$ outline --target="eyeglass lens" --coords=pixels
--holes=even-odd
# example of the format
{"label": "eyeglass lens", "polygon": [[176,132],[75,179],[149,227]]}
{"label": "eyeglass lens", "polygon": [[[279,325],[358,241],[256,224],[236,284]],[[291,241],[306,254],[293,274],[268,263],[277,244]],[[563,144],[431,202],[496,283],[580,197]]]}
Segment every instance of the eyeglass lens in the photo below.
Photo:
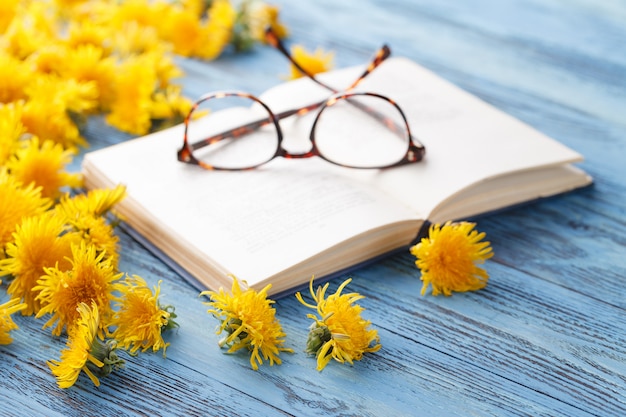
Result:
{"label": "eyeglass lens", "polygon": [[[237,170],[255,167],[271,160],[276,154],[279,144],[279,136],[274,123],[265,123],[272,119],[268,111],[250,98],[236,96],[215,97],[202,102],[195,111],[195,119],[188,124],[187,137],[194,157],[199,160],[216,168]],[[218,136],[229,131],[233,133],[227,137],[213,142],[208,145],[204,144],[205,139]],[[261,121],[264,126],[247,129],[241,127]]]}
{"label": "eyeglass lens", "polygon": [[312,134],[312,138],[320,154],[326,159],[339,165],[357,168],[378,168],[390,166],[403,159],[409,146],[410,138],[403,118],[398,108],[391,102],[377,95],[363,95],[351,95],[351,96],[333,101],[319,115]]}

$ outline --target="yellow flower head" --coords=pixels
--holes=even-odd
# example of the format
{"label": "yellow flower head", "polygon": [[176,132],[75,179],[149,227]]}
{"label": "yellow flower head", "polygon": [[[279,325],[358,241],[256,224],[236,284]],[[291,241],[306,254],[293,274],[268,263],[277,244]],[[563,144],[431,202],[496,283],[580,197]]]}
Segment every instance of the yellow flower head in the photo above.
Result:
{"label": "yellow flower head", "polygon": [[29,65],[26,63],[5,52],[0,51],[0,103],[11,103],[26,98],[24,90],[31,81],[32,77]]}
{"label": "yellow flower head", "polygon": [[16,14],[16,10],[21,0],[5,0],[0,3],[0,33],[4,33],[7,28]]}
{"label": "yellow flower head", "polygon": [[88,16],[81,16],[78,12],[75,19],[68,22],[68,30],[67,45],[71,48],[75,48],[79,46],[87,45],[91,45],[99,47],[107,47],[104,54],[109,55],[111,51],[108,49],[109,45],[109,40],[113,31],[105,25],[99,24],[90,20]]}
{"label": "yellow flower head", "polygon": [[74,385],[81,371],[84,371],[96,386],[100,386],[100,381],[94,373],[104,376],[108,375],[112,370],[123,366],[124,362],[116,356],[114,343],[103,343],[97,338],[100,322],[98,308],[95,302],[91,302],[91,307],[85,303],[81,302],[76,306],[76,320],[68,333],[67,348],[60,353],[60,361],[50,360],[48,364],[60,388],[68,388]]}
{"label": "yellow flower head", "polygon": [[173,51],[178,54],[184,56],[192,56],[195,50],[200,48],[204,40],[201,38],[202,30],[202,23],[198,16],[192,11],[178,9],[169,11],[160,28],[160,31],[163,37],[172,43]]}
{"label": "yellow flower head", "polygon": [[111,24],[117,27],[123,26],[127,22],[136,22],[141,25],[146,26],[150,26],[156,24],[161,16],[166,6],[166,2],[157,2],[150,0],[126,0],[113,7],[111,15]]}
{"label": "yellow flower head", "polygon": [[[306,50],[303,46],[295,45],[291,52],[294,59],[301,67],[313,75],[330,70],[333,65],[333,52],[325,52],[319,48],[313,53]],[[302,77],[303,75],[292,63],[291,70],[290,79],[294,79]]]}
{"label": "yellow flower head", "polygon": [[81,174],[65,172],[65,166],[72,161],[73,151],[63,149],[61,145],[49,140],[44,141],[40,144],[38,137],[32,137],[8,162],[6,166],[14,177],[23,184],[33,183],[41,188],[43,196],[55,199],[60,196],[64,187],[79,188],[82,184]]}
{"label": "yellow flower head", "polygon": [[201,39],[204,41],[204,45],[200,45],[193,53],[197,56],[206,59],[213,59],[220,55],[229,43],[238,13],[228,0],[216,0],[212,2],[207,14],[208,22],[202,29]]}
{"label": "yellow flower head", "polygon": [[65,105],[67,109],[79,114],[86,114],[98,108],[106,108],[112,99],[113,92],[111,86],[115,79],[115,59],[107,55],[103,48],[90,44],[86,44],[66,49],[63,55],[63,62],[59,69],[59,76],[57,82],[47,81],[51,85],[58,84],[58,90],[52,97]]}
{"label": "yellow flower head", "polygon": [[421,271],[421,279],[423,283],[421,294],[424,295],[428,286],[432,284],[432,294],[436,296],[442,292],[448,297],[454,292],[474,291],[483,288],[487,285],[488,273],[479,265],[494,255],[490,243],[482,240],[485,236],[484,232],[480,233],[474,229],[475,223],[464,222],[456,223],[448,222],[441,226],[439,224],[431,225],[428,236],[410,249],[411,253],[417,257],[416,265]]}
{"label": "yellow flower head", "polygon": [[[39,318],[46,314],[52,314],[51,318],[45,323],[44,328],[56,325],[52,332],[56,336],[60,335],[64,327],[69,327],[76,319],[78,315],[76,308],[81,302],[86,303],[95,302],[105,322],[109,319],[112,313],[111,302],[114,281],[120,278],[122,274],[117,274],[110,261],[104,258],[105,252],[98,253],[95,246],[86,244],[82,240],[80,245],[72,245],[72,268],[68,270],[62,270],[57,267],[43,269],[45,273],[38,281],[38,285],[34,287],[34,291],[40,291],[37,299],[41,301],[41,308],[35,317]],[[103,327],[107,323],[101,323]]]}
{"label": "yellow flower head", "polygon": [[[46,103],[50,106],[53,106],[59,114],[67,113],[67,118],[71,112],[77,115],[92,110],[97,106],[98,92],[96,83],[92,80],[87,78],[83,79],[74,74],[70,74],[66,77],[61,77],[54,75],[44,74],[34,78],[30,84],[26,87],[25,91],[30,100],[35,100]],[[67,53],[64,57],[64,66],[69,64],[75,60],[69,59],[73,54]],[[43,134],[38,134],[39,137],[48,139],[50,136]],[[75,123],[70,118],[69,123]],[[88,62],[82,65],[88,65]]]}
{"label": "yellow flower head", "polygon": [[[154,88],[152,93],[153,95],[167,88],[171,85],[171,80],[179,77],[183,75],[183,72],[176,66],[172,55],[164,53],[160,51],[153,50],[151,51],[145,52],[140,56],[146,66],[150,66],[154,71],[157,81],[156,87]],[[180,86],[175,87],[180,89]]]}
{"label": "yellow flower head", "polygon": [[216,334],[226,331],[227,335],[219,343],[220,347],[225,346],[229,347],[227,353],[235,352],[240,349],[246,348],[251,351],[250,364],[254,370],[258,370],[258,365],[263,364],[263,360],[269,360],[270,365],[282,363],[279,357],[280,351],[293,352],[292,349],[282,347],[285,335],[279,322],[275,317],[275,310],[272,306],[274,301],[267,299],[267,292],[272,285],[269,285],[259,292],[250,288],[242,291],[237,278],[233,277],[232,289],[230,294],[220,288],[219,292],[206,291],[199,294],[211,297],[211,302],[205,304],[213,308],[207,311],[221,321]]}
{"label": "yellow flower head", "polygon": [[174,308],[170,306],[162,307],[158,301],[161,281],[156,286],[153,293],[144,280],[138,276],[127,276],[125,280],[114,287],[122,294],[115,298],[117,309],[110,323],[115,329],[112,334],[112,338],[118,342],[120,348],[128,349],[131,354],[136,354],[140,348],[143,353],[150,348],[155,352],[163,348],[163,357],[169,344],[164,342],[161,332],[178,326],[173,320],[176,316],[173,312]]}
{"label": "yellow flower head", "polygon": [[193,56],[209,60],[217,57],[229,43],[237,16],[237,12],[228,0],[214,0],[211,4],[204,20],[197,15],[197,8],[193,7],[188,9],[171,9],[159,27],[159,31],[162,37],[173,45],[174,52],[184,56]]}
{"label": "yellow flower head", "polygon": [[306,353],[317,356],[317,370],[322,371],[332,358],[341,363],[347,362],[351,364],[356,360],[360,360],[364,353],[378,351],[381,347],[377,331],[368,327],[372,324],[361,317],[362,307],[353,303],[365,297],[356,293],[341,294],[343,290],[352,280],[348,279],[341,284],[335,293],[325,298],[329,283],[317,288],[317,292],[313,292],[313,278],[310,282],[310,292],[315,304],[305,302],[300,292],[296,293],[297,299],[304,305],[317,311],[319,317],[310,313],[306,316],[314,320],[308,337]]}
{"label": "yellow flower head", "polygon": [[55,208],[59,210],[66,216],[69,221],[78,221],[81,217],[90,216],[103,216],[113,209],[114,205],[121,201],[126,196],[126,190],[125,186],[119,185],[113,188],[99,189],[91,190],[84,194],[79,194],[73,197],[65,196]]}
{"label": "yellow flower head", "polygon": [[74,231],[78,233],[86,244],[94,246],[98,253],[104,253],[104,259],[108,260],[115,270],[118,266],[119,259],[118,246],[119,238],[115,233],[114,226],[104,217],[99,217],[87,215],[83,217],[69,222]]}
{"label": "yellow flower head", "polygon": [[6,292],[11,296],[24,302],[26,307],[21,314],[30,315],[37,313],[40,309],[40,301],[36,299],[38,292],[33,291],[38,279],[44,274],[44,268],[56,266],[59,270],[68,270],[71,266],[71,244],[78,241],[79,235],[68,232],[63,219],[52,211],[47,211],[42,214],[26,218],[17,228],[14,234],[15,241],[10,243],[6,247],[7,258],[0,261],[0,276],[12,274],[13,278]]}
{"label": "yellow flower head", "polygon": [[126,191],[124,185],[109,189],[96,189],[83,194],[79,194],[72,197],[65,195],[55,207],[55,211],[63,218],[73,231],[77,232],[86,244],[95,246],[97,253],[105,253],[105,259],[109,261],[114,270],[117,266],[119,257],[118,250],[118,236],[114,233],[115,218],[111,224],[107,217],[113,206],[124,198]]}
{"label": "yellow flower head", "polygon": [[50,41],[55,38],[55,32],[57,20],[51,17],[49,11],[48,2],[36,1],[22,1],[22,7],[17,8],[18,12],[7,29],[3,34],[3,45],[4,49],[20,59],[24,59]]}
{"label": "yellow flower head", "polygon": [[32,69],[42,74],[58,74],[64,67],[66,62],[65,59],[69,51],[68,47],[58,42],[53,42],[43,46],[34,53],[29,56],[26,61],[31,65]]}
{"label": "yellow flower head", "polygon": [[24,186],[12,176],[3,169],[0,170],[0,257],[3,257],[3,251],[6,244],[13,240],[12,234],[16,229],[17,225],[25,218],[42,213],[49,208],[51,204],[50,200],[41,196],[41,189],[36,187],[32,183],[26,186]]}
{"label": "yellow flower head", "polygon": [[20,329],[14,322],[11,317],[12,314],[18,311],[22,310],[27,307],[25,304],[21,303],[19,299],[14,298],[0,305],[0,345],[6,345],[12,343],[13,340],[9,334],[10,331]]}
{"label": "yellow flower head", "polygon": [[106,109],[112,99],[113,91],[110,87],[115,79],[115,59],[107,55],[103,48],[90,44],[80,45],[72,48],[65,45],[51,44],[32,55],[30,59],[40,73],[56,75],[42,79],[45,80],[35,85],[28,91],[32,98],[42,96],[46,100],[56,100],[75,113],[89,113],[98,107]]}
{"label": "yellow flower head", "polygon": [[[38,95],[32,98],[26,102],[23,108],[22,122],[28,132],[36,136],[60,143],[65,149],[70,149],[85,145],[86,143],[85,139],[81,136],[78,128],[70,116],[65,105],[52,105],[49,101]],[[42,82],[41,86],[47,85],[46,89],[50,86]]]}
{"label": "yellow flower head", "polygon": [[181,95],[181,88],[174,86],[169,86],[164,90],[156,92],[153,98],[151,113],[151,117],[155,122],[159,121],[163,122],[158,127],[159,129],[168,127],[175,124],[182,123],[185,117],[190,111],[192,104],[190,100]]}
{"label": "yellow flower head", "polygon": [[21,111],[22,107],[21,103],[13,103],[9,105],[0,104],[0,166],[4,165],[15,152],[19,149],[22,136],[26,131],[24,126],[21,121]]}
{"label": "yellow flower head", "polygon": [[116,94],[111,106],[111,111],[106,117],[106,121],[113,126],[125,132],[140,135],[146,134],[150,128],[150,119],[151,97],[157,81],[157,75],[154,68],[148,65],[144,58],[136,57],[128,59],[118,66],[119,70],[115,85]]}
{"label": "yellow flower head", "polygon": [[129,57],[133,55],[142,54],[152,52],[159,54],[163,56],[166,52],[170,52],[171,48],[168,44],[164,42],[159,38],[159,34],[156,28],[139,24],[135,21],[129,21],[121,23],[121,29],[112,34],[112,41],[117,54],[121,57]]}

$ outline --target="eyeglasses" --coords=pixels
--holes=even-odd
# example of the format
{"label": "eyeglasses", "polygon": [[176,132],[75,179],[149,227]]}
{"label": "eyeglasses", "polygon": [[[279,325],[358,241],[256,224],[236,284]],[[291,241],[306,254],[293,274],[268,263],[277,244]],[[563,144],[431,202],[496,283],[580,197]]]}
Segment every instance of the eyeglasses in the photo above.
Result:
{"label": "eyeglasses", "polygon": [[[346,89],[340,92],[308,72],[297,63],[272,30],[268,29],[265,34],[268,42],[284,55],[293,65],[307,77],[332,93],[331,97],[305,106],[274,113],[266,103],[254,95],[239,91],[224,91],[205,94],[195,102],[185,119],[183,145],[178,152],[178,160],[210,170],[246,170],[256,168],[278,157],[298,159],[316,156],[336,165],[352,168],[389,168],[419,162],[425,154],[425,147],[411,135],[409,125],[404,113],[395,101],[380,94],[369,92],[356,92],[352,90],[390,55],[389,47],[384,46],[377,52],[363,73]],[[283,132],[279,122],[296,115],[290,122],[290,132],[308,132],[308,140],[301,138],[302,146],[309,148],[296,152],[289,152],[283,144]],[[196,119],[197,113],[204,115]]]}

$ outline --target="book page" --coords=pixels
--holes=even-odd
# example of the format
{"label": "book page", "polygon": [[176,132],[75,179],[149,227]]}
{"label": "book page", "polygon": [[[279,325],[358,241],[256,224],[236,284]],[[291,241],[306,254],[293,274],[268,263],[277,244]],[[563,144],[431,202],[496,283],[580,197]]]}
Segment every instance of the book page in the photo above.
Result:
{"label": "book page", "polygon": [[262,279],[276,274],[350,238],[375,228],[415,218],[410,211],[390,200],[386,194],[370,189],[363,183],[335,173],[328,163],[317,158],[302,160],[277,159],[253,171],[230,172],[210,171],[176,161],[176,152],[182,143],[182,129],[178,127],[88,154],[85,158],[85,175],[93,180],[105,177],[109,185],[120,183],[126,185],[135,213],[120,211],[128,217],[151,216],[150,225],[145,232],[160,236],[175,235],[177,243],[167,243],[176,246],[182,251],[186,247],[198,258],[212,259],[227,272],[235,274],[252,285]]}
{"label": "book page", "polygon": [[[356,91],[369,91],[383,94],[396,101],[406,114],[412,133],[426,148],[426,155],[423,161],[410,166],[366,172],[347,170],[343,173],[378,187],[409,206],[416,213],[425,218],[442,217],[437,215],[437,210],[448,210],[447,202],[452,203],[457,193],[466,192],[476,184],[481,184],[481,191],[489,191],[488,181],[502,176],[509,177],[514,173],[521,175],[525,171],[582,161],[581,155],[524,123],[501,111],[405,58],[390,58],[360,83]],[[295,85],[280,85],[263,96],[272,106],[279,107],[290,101],[292,96],[318,98],[329,92],[307,80],[299,80],[298,90],[294,90]],[[563,191],[589,184],[591,179],[581,171],[561,170],[553,171],[545,170],[547,176],[558,172],[566,175]],[[326,74],[325,80],[338,88],[348,85],[362,73],[362,67]],[[516,203],[516,199],[534,199],[549,193],[541,189],[541,183],[534,180],[537,191],[500,201],[498,207],[489,207],[489,196],[485,196],[481,211],[488,211]],[[475,214],[475,207],[465,213],[462,206],[451,212],[459,216]]]}

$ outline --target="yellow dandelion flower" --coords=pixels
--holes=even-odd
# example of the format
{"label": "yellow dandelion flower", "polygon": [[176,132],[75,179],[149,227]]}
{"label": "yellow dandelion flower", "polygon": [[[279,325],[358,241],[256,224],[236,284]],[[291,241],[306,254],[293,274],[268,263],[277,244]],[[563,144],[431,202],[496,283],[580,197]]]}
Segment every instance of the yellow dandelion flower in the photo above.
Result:
{"label": "yellow dandelion flower", "polygon": [[16,10],[18,6],[22,0],[5,0],[0,3],[0,33],[4,33],[15,16],[16,14]]}
{"label": "yellow dandelion flower", "polygon": [[54,42],[42,46],[41,48],[29,56],[26,61],[33,65],[33,69],[42,74],[57,74],[61,72],[66,62],[66,57],[70,50],[67,46],[58,42]]}
{"label": "yellow dandelion flower", "polygon": [[184,74],[176,65],[173,60],[173,55],[157,50],[150,50],[152,51],[147,51],[138,56],[138,59],[142,61],[144,65],[152,69],[156,78],[157,84],[153,87],[153,92],[165,89],[170,85],[172,79],[179,77]]}
{"label": "yellow dandelion flower", "polygon": [[[77,118],[93,112],[97,109],[100,98],[100,91],[99,87],[104,83],[103,79],[109,79],[103,76],[101,79],[93,80],[81,80],[73,78],[64,79],[59,92],[60,101],[62,101],[68,112]],[[105,91],[108,88],[104,87]]]}
{"label": "yellow dandelion flower", "polygon": [[202,28],[202,32],[200,36],[202,43],[194,48],[193,55],[201,58],[210,60],[218,57],[230,42],[231,36],[236,20],[237,12],[228,0],[216,0],[211,3],[210,8],[207,13],[208,17],[208,21]]}
{"label": "yellow dandelion flower", "polygon": [[[114,84],[116,77],[116,62],[114,57],[108,55],[102,47],[86,43],[67,50],[64,56],[64,64],[58,72],[67,85],[61,91],[65,92],[64,96],[67,108],[75,112],[81,113],[93,110],[97,108],[108,109],[115,98],[115,90],[110,87]],[[72,80],[75,84],[74,89],[70,89]]]}
{"label": "yellow dandelion flower", "polygon": [[6,292],[13,297],[23,301],[26,307],[21,314],[28,315],[36,314],[40,309],[40,302],[36,299],[38,292],[33,291],[38,279],[44,274],[44,268],[56,266],[59,270],[68,270],[71,266],[71,244],[79,241],[76,234],[68,233],[63,219],[52,211],[47,211],[45,213],[27,218],[18,226],[14,234],[14,242],[7,244],[6,252],[7,258],[0,261],[0,276],[12,274],[13,278]]}
{"label": "yellow dandelion flower", "polygon": [[109,223],[106,218],[102,217],[89,216],[85,216],[77,220],[69,223],[73,228],[81,237],[86,244],[94,246],[98,253],[104,253],[104,259],[108,260],[114,269],[117,269],[119,260],[118,246],[119,238],[115,233],[113,225]]}
{"label": "yellow dandelion flower", "polygon": [[304,305],[317,311],[319,318],[311,313],[306,316],[314,320],[309,333],[306,352],[317,357],[317,370],[322,371],[332,358],[341,363],[347,362],[352,365],[354,360],[361,360],[364,353],[378,351],[381,347],[377,331],[368,327],[372,324],[361,317],[362,307],[353,303],[365,297],[356,293],[340,294],[343,290],[352,280],[348,279],[341,284],[335,293],[325,298],[329,283],[317,288],[317,292],[313,292],[313,278],[310,282],[310,293],[316,304],[306,303],[299,291],[295,297]]}
{"label": "yellow dandelion flower", "polygon": [[106,117],[106,121],[113,126],[121,130],[132,134],[143,135],[149,131],[151,123],[150,118],[151,98],[157,78],[154,68],[145,65],[145,61],[138,57],[130,58],[119,65],[119,71],[115,86],[116,90],[115,98],[111,106],[111,111]]}
{"label": "yellow dandelion flower", "polygon": [[200,294],[210,296],[211,302],[205,304],[211,307],[208,311],[221,322],[216,333],[226,332],[227,334],[219,343],[219,347],[228,346],[228,353],[232,353],[242,349],[247,349],[251,352],[250,363],[254,370],[258,370],[258,365],[263,364],[263,360],[269,360],[270,365],[282,363],[279,357],[280,351],[293,352],[292,348],[283,348],[285,334],[279,322],[275,317],[275,310],[272,306],[274,301],[267,299],[267,292],[272,285],[269,285],[259,292],[250,288],[242,291],[237,278],[233,276],[233,282],[230,295],[221,288],[219,292],[205,291]]}
{"label": "yellow dandelion flower", "polygon": [[73,8],[73,7],[81,4],[87,2],[86,0],[54,0],[54,1],[59,9],[62,10],[68,8]]}
{"label": "yellow dandelion flower", "polygon": [[[52,314],[51,318],[44,324],[44,328],[55,326],[51,333],[57,336],[61,334],[63,328],[70,326],[77,318],[76,306],[81,302],[88,303],[95,302],[105,322],[109,319],[112,313],[111,303],[114,282],[123,275],[116,273],[110,261],[104,258],[105,252],[98,253],[95,247],[82,242],[78,245],[72,245],[72,268],[68,270],[61,270],[57,267],[49,268],[44,268],[45,273],[38,281],[38,285],[34,287],[34,291],[40,292],[36,298],[41,301],[41,308],[35,318],[39,318],[46,314]],[[106,323],[101,323],[103,327]]]}
{"label": "yellow dandelion flower", "polygon": [[12,343],[13,340],[8,332],[19,329],[19,326],[12,320],[11,315],[16,312],[22,310],[26,308],[26,304],[20,303],[19,299],[14,298],[0,305],[0,345],[6,345]]}
{"label": "yellow dandelion flower", "polygon": [[80,46],[88,45],[92,45],[97,47],[104,48],[105,56],[107,56],[111,53],[109,41],[112,34],[110,28],[105,25],[93,23],[90,19],[85,19],[78,15],[76,19],[69,21],[67,30],[68,34],[66,43],[71,49],[75,49]]}
{"label": "yellow dandelion flower", "polygon": [[152,26],[162,18],[164,9],[168,8],[164,2],[155,2],[151,0],[128,0],[123,2],[122,2],[115,7],[111,16],[111,25],[115,27],[121,27],[127,22],[136,22],[143,26]]}
{"label": "yellow dandelion flower", "polygon": [[70,220],[79,218],[86,215],[97,216],[103,216],[112,210],[114,206],[122,200],[126,195],[126,188],[122,185],[118,185],[112,188],[90,190],[86,193],[77,195],[73,197],[65,196],[59,203],[56,208],[61,210]]}
{"label": "yellow dandelion flower", "polygon": [[210,8],[206,11],[206,18],[202,19],[198,14],[198,7],[180,8],[170,8],[164,15],[160,23],[156,24],[160,36],[165,40],[171,43],[174,52],[183,56],[193,56],[205,59],[215,59],[229,43],[231,35],[237,16],[237,12],[228,0],[216,0],[211,2]]}
{"label": "yellow dandelion flower", "polygon": [[171,49],[159,36],[157,28],[150,26],[141,25],[135,21],[123,22],[120,30],[112,34],[112,39],[116,54],[123,57],[130,56],[134,54],[141,54],[153,51],[157,52],[161,54]]}
{"label": "yellow dandelion flower", "polygon": [[109,325],[115,328],[111,337],[117,341],[119,347],[129,350],[130,354],[135,354],[141,349],[142,353],[151,348],[155,352],[162,348],[165,357],[166,348],[170,345],[163,340],[162,333],[167,330],[178,326],[173,319],[176,318],[173,306],[162,307],[159,302],[161,280],[154,289],[154,293],[147,285],[144,279],[136,275],[131,277],[127,276],[125,280],[115,286],[121,295],[115,299],[117,309]]}
{"label": "yellow dandelion flower", "polygon": [[115,269],[119,258],[118,247],[119,237],[114,233],[115,219],[110,223],[107,216],[113,206],[125,196],[125,187],[118,186],[111,189],[100,189],[92,190],[85,194],[79,194],[73,197],[65,195],[55,207],[55,211],[59,213],[71,227],[72,230],[76,231],[87,244],[94,245],[98,253],[104,252],[106,259],[110,261]]}
{"label": "yellow dandelion flower", "polygon": [[161,35],[172,44],[174,52],[180,55],[188,57],[201,47],[205,39],[201,38],[202,32],[202,22],[194,12],[181,9],[170,10],[170,11],[163,21],[160,30]]}
{"label": "yellow dandelion flower", "polygon": [[6,244],[13,240],[12,234],[16,229],[17,225],[25,218],[42,213],[50,207],[51,203],[49,199],[42,197],[40,188],[36,188],[32,183],[25,187],[4,169],[0,171],[0,212],[0,258]]}
{"label": "yellow dandelion flower", "polygon": [[24,126],[21,121],[22,106],[18,103],[14,103],[7,105],[0,104],[0,166],[4,165],[8,159],[20,148],[20,140],[22,136],[26,131]]}
{"label": "yellow dandelion flower", "polygon": [[424,283],[420,294],[424,295],[428,286],[432,284],[432,294],[436,296],[441,293],[450,296],[452,291],[461,292],[478,290],[485,287],[489,278],[487,272],[479,266],[494,255],[490,243],[482,240],[485,236],[484,232],[480,233],[474,229],[475,223],[463,222],[457,223],[447,222],[442,227],[438,224],[432,225],[429,230],[429,236],[424,238],[410,249],[411,253],[417,258],[416,265],[421,271],[421,279]]}
{"label": "yellow dandelion flower", "polygon": [[[117,23],[121,20],[117,18],[118,10],[125,4],[132,1],[117,2],[113,2],[109,0],[88,0],[79,4],[72,8],[69,17],[66,21],[72,21],[105,28],[108,32],[113,32],[120,28]],[[110,38],[103,41],[108,44]]]}
{"label": "yellow dandelion flower", "polygon": [[60,196],[64,187],[78,188],[82,185],[81,175],[76,173],[69,173],[65,171],[65,166],[71,162],[74,155],[72,151],[63,149],[61,145],[47,139],[40,144],[38,137],[32,137],[25,146],[18,150],[6,165],[12,176],[25,185],[32,183],[41,188],[42,196],[55,199]]}
{"label": "yellow dandelion flower", "polygon": [[[49,74],[43,74],[37,77],[26,87],[25,91],[31,100],[46,101],[48,105],[53,106],[61,113],[67,113],[72,112],[76,114],[80,114],[93,110],[97,106],[98,94],[97,86],[95,81],[79,79],[74,74],[65,78]],[[67,55],[65,58],[65,66],[72,62]],[[38,136],[48,138],[48,135],[40,135]]]}
{"label": "yellow dandelion flower", "polygon": [[25,7],[18,8],[18,12],[7,29],[3,34],[3,45],[6,51],[8,51],[14,56],[20,59],[24,59],[55,38],[55,31],[56,19],[51,19],[50,16],[47,2],[34,1],[32,2],[22,2]]}
{"label": "yellow dandelion flower", "polygon": [[0,52],[0,103],[9,103],[24,99],[26,99],[25,89],[31,81],[33,76],[30,68],[28,64],[4,52]]}
{"label": "yellow dandelion flower", "polygon": [[[331,69],[333,65],[333,60],[334,54],[331,52],[324,52],[320,47],[313,53],[306,50],[302,45],[294,45],[291,52],[294,59],[301,67],[312,75],[327,71]],[[302,77],[303,75],[293,64],[290,66],[291,70],[290,79],[294,79]]]}
{"label": "yellow dandelion flower", "polygon": [[118,357],[115,351],[116,347],[114,342],[104,343],[97,338],[98,331],[100,327],[100,318],[97,303],[91,303],[91,307],[85,303],[81,302],[76,307],[76,320],[68,334],[67,348],[60,353],[60,361],[52,360],[48,361],[48,365],[56,378],[60,388],[68,388],[74,385],[82,371],[86,373],[95,386],[99,386],[100,382],[97,376],[105,376],[115,369],[123,367],[124,361]]}
{"label": "yellow dandelion flower", "polygon": [[156,92],[154,96],[151,111],[151,118],[156,121],[160,122],[159,127],[160,129],[177,124],[182,123],[191,108],[192,104],[188,98],[182,96],[180,87],[176,86],[169,86],[164,90]]}
{"label": "yellow dandelion flower", "polygon": [[51,105],[50,101],[46,100],[41,96],[30,98],[24,105],[23,110],[22,121],[28,132],[41,138],[45,138],[60,143],[65,149],[72,149],[77,147],[86,145],[85,139],[81,136],[78,128],[73,121],[64,106]]}

